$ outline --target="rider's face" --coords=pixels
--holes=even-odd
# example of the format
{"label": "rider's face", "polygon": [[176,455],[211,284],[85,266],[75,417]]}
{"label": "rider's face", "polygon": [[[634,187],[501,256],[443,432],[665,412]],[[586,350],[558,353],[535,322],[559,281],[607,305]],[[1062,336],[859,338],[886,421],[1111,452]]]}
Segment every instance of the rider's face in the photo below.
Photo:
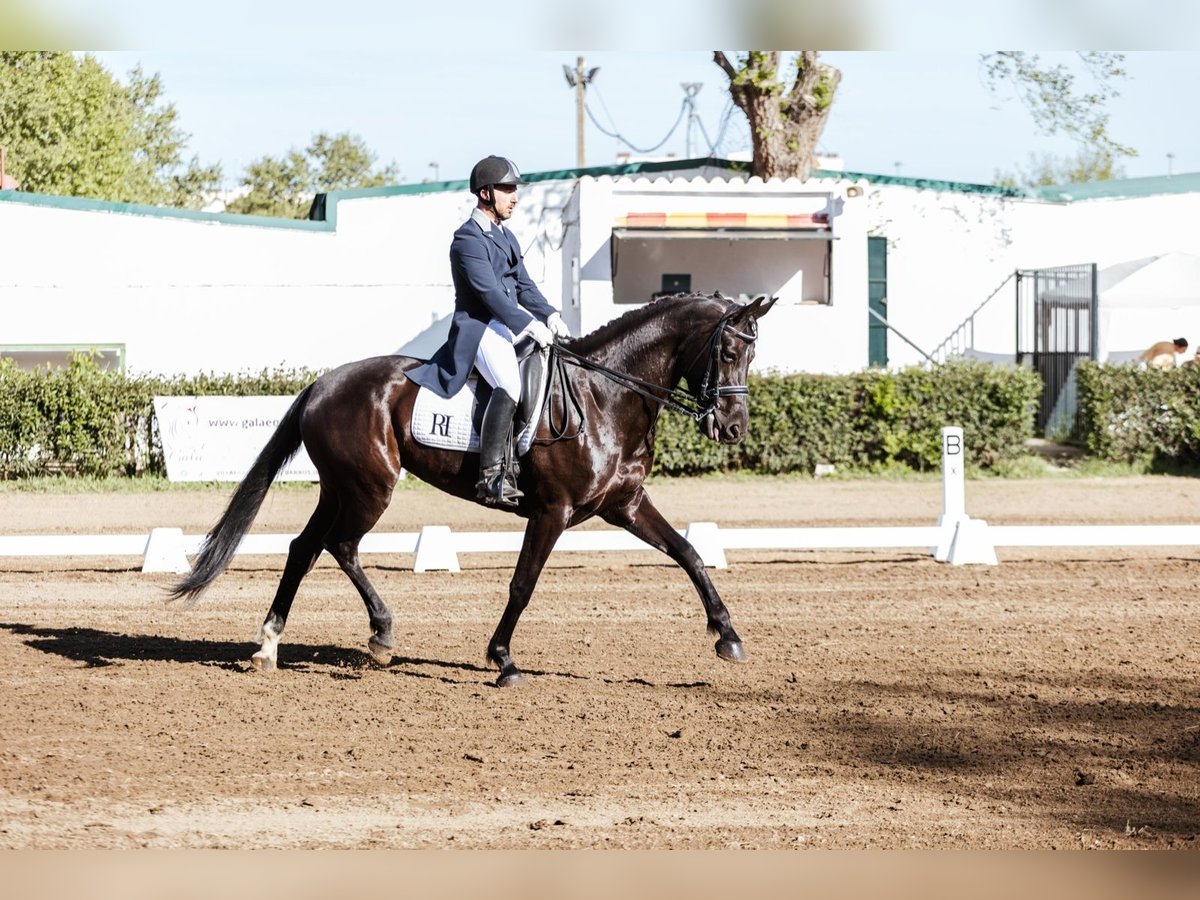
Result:
{"label": "rider's face", "polygon": [[517,203],[517,187],[513,185],[496,185],[492,187],[495,211],[499,220],[503,221],[510,218]]}

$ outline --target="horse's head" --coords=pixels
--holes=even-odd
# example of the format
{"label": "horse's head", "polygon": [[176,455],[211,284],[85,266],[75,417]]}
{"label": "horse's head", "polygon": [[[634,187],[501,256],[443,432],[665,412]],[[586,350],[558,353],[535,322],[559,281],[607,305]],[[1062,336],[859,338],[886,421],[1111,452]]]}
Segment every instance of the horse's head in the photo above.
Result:
{"label": "horse's head", "polygon": [[721,310],[709,333],[703,338],[695,358],[683,373],[701,409],[707,413],[698,419],[699,430],[711,439],[725,443],[737,443],[745,437],[748,428],[747,387],[748,368],[755,355],[755,345],[758,335],[757,321],[771,309],[776,298],[759,297],[744,306],[733,304]]}

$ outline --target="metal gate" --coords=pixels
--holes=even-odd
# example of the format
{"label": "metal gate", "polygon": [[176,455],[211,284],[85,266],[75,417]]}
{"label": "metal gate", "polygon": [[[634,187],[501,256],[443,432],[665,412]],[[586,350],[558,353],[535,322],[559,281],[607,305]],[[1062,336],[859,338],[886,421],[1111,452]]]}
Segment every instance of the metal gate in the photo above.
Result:
{"label": "metal gate", "polygon": [[1017,338],[1016,359],[1018,364],[1030,365],[1041,375],[1044,385],[1036,420],[1037,431],[1043,434],[1052,417],[1073,429],[1075,410],[1073,386],[1072,370],[1080,359],[1095,359],[1098,333],[1096,263],[1032,270],[1018,270],[1016,274],[1017,308],[1016,334]]}

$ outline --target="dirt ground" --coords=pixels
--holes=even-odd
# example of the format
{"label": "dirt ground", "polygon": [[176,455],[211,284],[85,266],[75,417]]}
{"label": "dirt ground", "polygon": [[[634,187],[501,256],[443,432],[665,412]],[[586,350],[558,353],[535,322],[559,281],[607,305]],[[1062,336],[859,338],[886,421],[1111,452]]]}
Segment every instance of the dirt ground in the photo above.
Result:
{"label": "dirt ground", "polygon": [[[136,559],[0,559],[0,848],[216,847],[711,848],[988,848],[1197,847],[1200,824],[1200,629],[1196,614],[1200,548],[999,549],[1000,566],[945,566],[916,551],[728,551],[729,569],[711,572],[752,657],[742,666],[717,660],[689,579],[666,559],[643,553],[554,556],[513,641],[517,661],[532,676],[522,689],[498,690],[482,653],[504,603],[514,554],[463,556],[461,573],[412,573],[412,556],[365,556],[368,574],[396,613],[397,658],[385,668],[369,662],[365,611],[347,579],[325,559],[302,585],[273,675],[258,674],[247,663],[282,566],[282,557],[241,557],[190,612],[167,610],[161,601],[172,576],[142,575]],[[657,483],[650,491],[671,522],[715,521],[722,526],[932,524],[941,508],[941,483],[708,480]],[[994,524],[1200,523],[1200,482],[1185,478],[967,482],[967,511]],[[0,495],[0,533],[133,533],[167,525],[202,534],[218,515],[228,494],[215,490],[118,495]],[[423,489],[404,489],[377,530],[414,531],[424,524],[515,531],[519,520]],[[272,491],[255,531],[296,532],[313,507],[313,490]]]}

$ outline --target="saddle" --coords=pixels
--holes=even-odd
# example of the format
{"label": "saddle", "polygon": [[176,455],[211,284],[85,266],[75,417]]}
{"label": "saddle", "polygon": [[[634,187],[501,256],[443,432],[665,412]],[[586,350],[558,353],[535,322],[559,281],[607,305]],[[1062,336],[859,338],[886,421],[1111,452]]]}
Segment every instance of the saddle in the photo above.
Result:
{"label": "saddle", "polygon": [[[475,453],[479,453],[481,420],[492,390],[491,386],[475,370],[461,390],[450,398],[445,398],[424,386],[420,387],[414,404],[410,428],[411,435],[418,443],[435,448]],[[517,344],[518,360],[522,382],[521,398],[514,416],[515,454],[522,457],[532,445],[540,421],[546,395],[549,349],[540,349],[532,340]]]}

